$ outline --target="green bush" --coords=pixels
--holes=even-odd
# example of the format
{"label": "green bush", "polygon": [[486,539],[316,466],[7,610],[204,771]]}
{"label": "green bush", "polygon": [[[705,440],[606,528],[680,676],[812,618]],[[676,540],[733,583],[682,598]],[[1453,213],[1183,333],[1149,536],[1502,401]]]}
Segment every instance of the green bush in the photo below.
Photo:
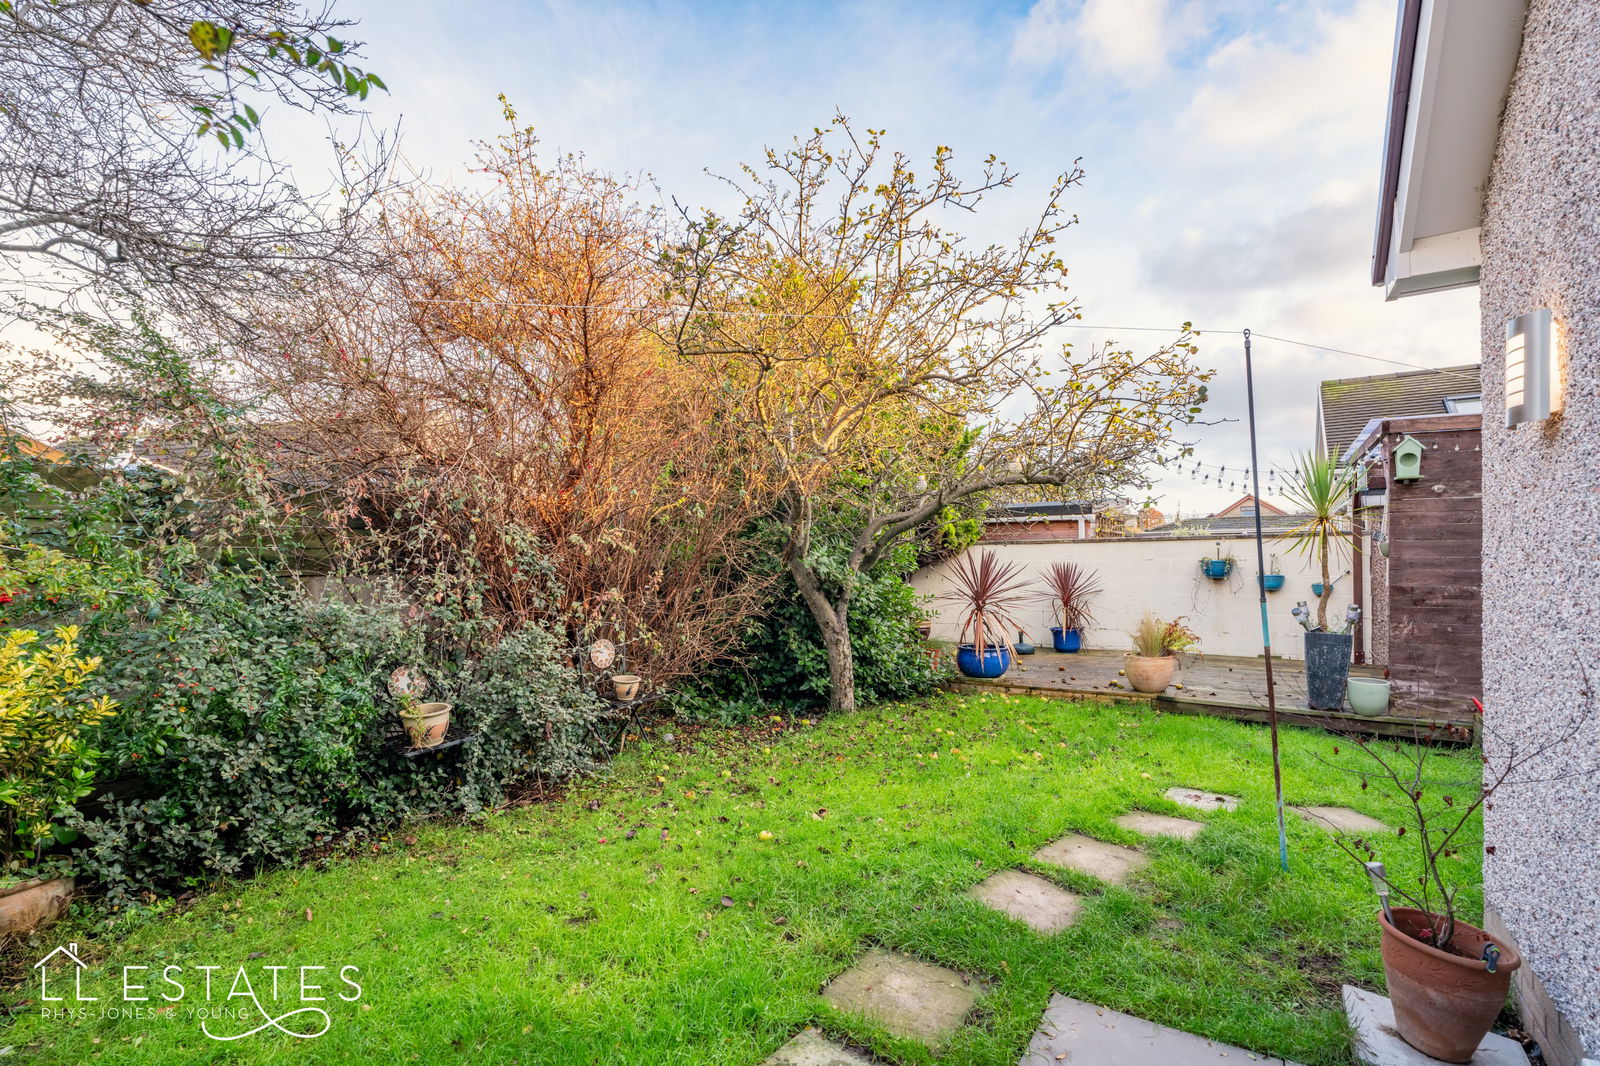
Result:
{"label": "green bush", "polygon": [[[87,844],[76,856],[80,870],[100,880],[115,901],[152,897],[296,859],[307,849],[345,833],[381,829],[411,814],[472,813],[502,801],[507,785],[532,775],[557,780],[594,767],[597,753],[587,726],[596,709],[548,634],[530,629],[506,638],[480,658],[430,658],[424,639],[431,627],[390,598],[354,605],[308,605],[295,585],[257,570],[210,569],[197,579],[170,578],[142,618],[100,632],[98,646],[115,650],[98,682],[122,704],[122,713],[103,727],[100,743],[132,778],[133,796],[106,801],[77,820]],[[434,686],[429,696],[452,702],[461,729],[478,734],[477,741],[437,757],[408,758],[386,677],[400,664],[420,668]]]}
{"label": "green bush", "polygon": [[[754,624],[738,660],[673,699],[674,713],[687,719],[732,722],[750,718],[774,708],[805,710],[827,705],[829,683],[826,652],[815,622],[791,581],[786,578],[773,600],[770,612]],[[929,618],[916,593],[904,580],[916,567],[916,546],[906,543],[856,585],[849,612],[857,698],[862,706],[926,693],[946,675],[933,664],[918,627]],[[833,578],[843,578],[844,566],[840,559]]]}

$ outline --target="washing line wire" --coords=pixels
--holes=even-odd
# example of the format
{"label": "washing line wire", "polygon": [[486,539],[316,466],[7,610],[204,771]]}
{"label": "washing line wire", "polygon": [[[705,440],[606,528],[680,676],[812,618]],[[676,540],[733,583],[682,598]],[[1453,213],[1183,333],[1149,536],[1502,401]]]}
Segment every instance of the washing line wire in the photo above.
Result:
{"label": "washing line wire", "polygon": [[[428,305],[490,305],[503,308],[609,311],[629,313],[647,311],[653,308],[622,305],[435,298],[419,298],[409,302]],[[1294,345],[1310,349],[1422,371],[1469,375],[1471,370],[1444,369],[1298,339],[1252,332],[1252,338]],[[707,309],[695,313],[735,317],[844,321],[847,316],[810,312],[779,312],[733,309]],[[1089,330],[1105,333],[1137,332],[1146,333],[1179,333],[1180,327],[1112,325],[1077,322],[1057,323],[1054,328]],[[1243,329],[1193,329],[1196,336],[1219,335],[1243,336]],[[662,311],[686,311],[681,307],[664,307]]]}

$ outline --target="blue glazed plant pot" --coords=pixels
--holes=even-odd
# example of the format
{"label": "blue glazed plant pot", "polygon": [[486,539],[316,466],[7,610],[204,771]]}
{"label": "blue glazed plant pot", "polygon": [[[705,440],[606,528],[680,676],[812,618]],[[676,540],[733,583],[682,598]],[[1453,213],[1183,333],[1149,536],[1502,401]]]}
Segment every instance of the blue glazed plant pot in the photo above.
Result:
{"label": "blue glazed plant pot", "polygon": [[986,645],[981,658],[972,643],[959,644],[956,658],[958,670],[964,675],[969,677],[991,679],[1001,677],[1007,670],[1011,662],[1010,648],[1002,645]]}
{"label": "blue glazed plant pot", "polygon": [[1281,574],[1267,574],[1262,576],[1262,580],[1263,588],[1268,592],[1280,590],[1285,585],[1285,575]]}
{"label": "blue glazed plant pot", "polygon": [[1060,627],[1051,627],[1052,640],[1055,651],[1063,653],[1075,653],[1081,650],[1082,644],[1082,631],[1078,628],[1064,629]]}
{"label": "blue glazed plant pot", "polygon": [[1212,580],[1222,580],[1230,574],[1234,563],[1229,559],[1205,559],[1201,564],[1204,575]]}

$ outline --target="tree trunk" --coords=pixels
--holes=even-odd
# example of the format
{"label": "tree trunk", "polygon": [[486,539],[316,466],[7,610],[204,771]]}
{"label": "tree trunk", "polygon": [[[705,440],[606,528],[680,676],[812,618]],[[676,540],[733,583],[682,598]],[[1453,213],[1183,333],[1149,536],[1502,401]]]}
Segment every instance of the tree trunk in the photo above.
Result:
{"label": "tree trunk", "polygon": [[1319,628],[1325,631],[1328,630],[1327,615],[1327,608],[1332,596],[1332,583],[1330,579],[1329,558],[1331,547],[1326,533],[1322,533],[1319,554],[1320,558],[1322,582],[1322,593],[1319,598],[1317,619]]}
{"label": "tree trunk", "polygon": [[850,711],[856,709],[853,651],[851,647],[848,624],[849,588],[839,593],[836,601],[831,601],[823,590],[819,579],[804,563],[803,559],[792,556],[787,563],[802,596],[819,628],[827,655],[830,679],[828,711]]}
{"label": "tree trunk", "polygon": [[828,659],[830,679],[828,708],[830,712],[855,710],[856,704],[853,654],[847,622],[838,618],[831,624],[819,620]]}

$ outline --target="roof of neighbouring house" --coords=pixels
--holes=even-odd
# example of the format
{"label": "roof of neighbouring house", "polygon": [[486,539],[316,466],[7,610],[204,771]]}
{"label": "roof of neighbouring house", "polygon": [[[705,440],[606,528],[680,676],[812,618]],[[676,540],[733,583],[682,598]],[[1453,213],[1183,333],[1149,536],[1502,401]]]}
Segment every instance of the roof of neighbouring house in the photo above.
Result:
{"label": "roof of neighbouring house", "polygon": [[[1215,512],[1212,517],[1238,517],[1239,509],[1247,505],[1257,503],[1256,496],[1247,494],[1237,500]],[[1264,516],[1273,515],[1282,515],[1287,512],[1264,498],[1259,501],[1259,508]]]}
{"label": "roof of neighbouring house", "polygon": [[[1136,535],[1150,537],[1197,536],[1211,535],[1226,536],[1241,536],[1253,534],[1256,520],[1254,516],[1243,516],[1219,517],[1208,516],[1181,520],[1159,526]],[[1262,512],[1261,517],[1261,526],[1264,533],[1276,536],[1296,528],[1304,522],[1308,515],[1272,514]]]}
{"label": "roof of neighbouring house", "polygon": [[1043,502],[1007,503],[990,506],[985,512],[985,522],[998,522],[1022,520],[1037,521],[1068,517],[1089,516],[1094,514],[1094,504],[1084,501],[1047,501]]}
{"label": "roof of neighbouring house", "polygon": [[1319,395],[1319,445],[1336,457],[1341,456],[1372,419],[1451,413],[1446,399],[1470,397],[1476,399],[1481,391],[1481,368],[1478,363],[1460,366],[1322,381]]}

